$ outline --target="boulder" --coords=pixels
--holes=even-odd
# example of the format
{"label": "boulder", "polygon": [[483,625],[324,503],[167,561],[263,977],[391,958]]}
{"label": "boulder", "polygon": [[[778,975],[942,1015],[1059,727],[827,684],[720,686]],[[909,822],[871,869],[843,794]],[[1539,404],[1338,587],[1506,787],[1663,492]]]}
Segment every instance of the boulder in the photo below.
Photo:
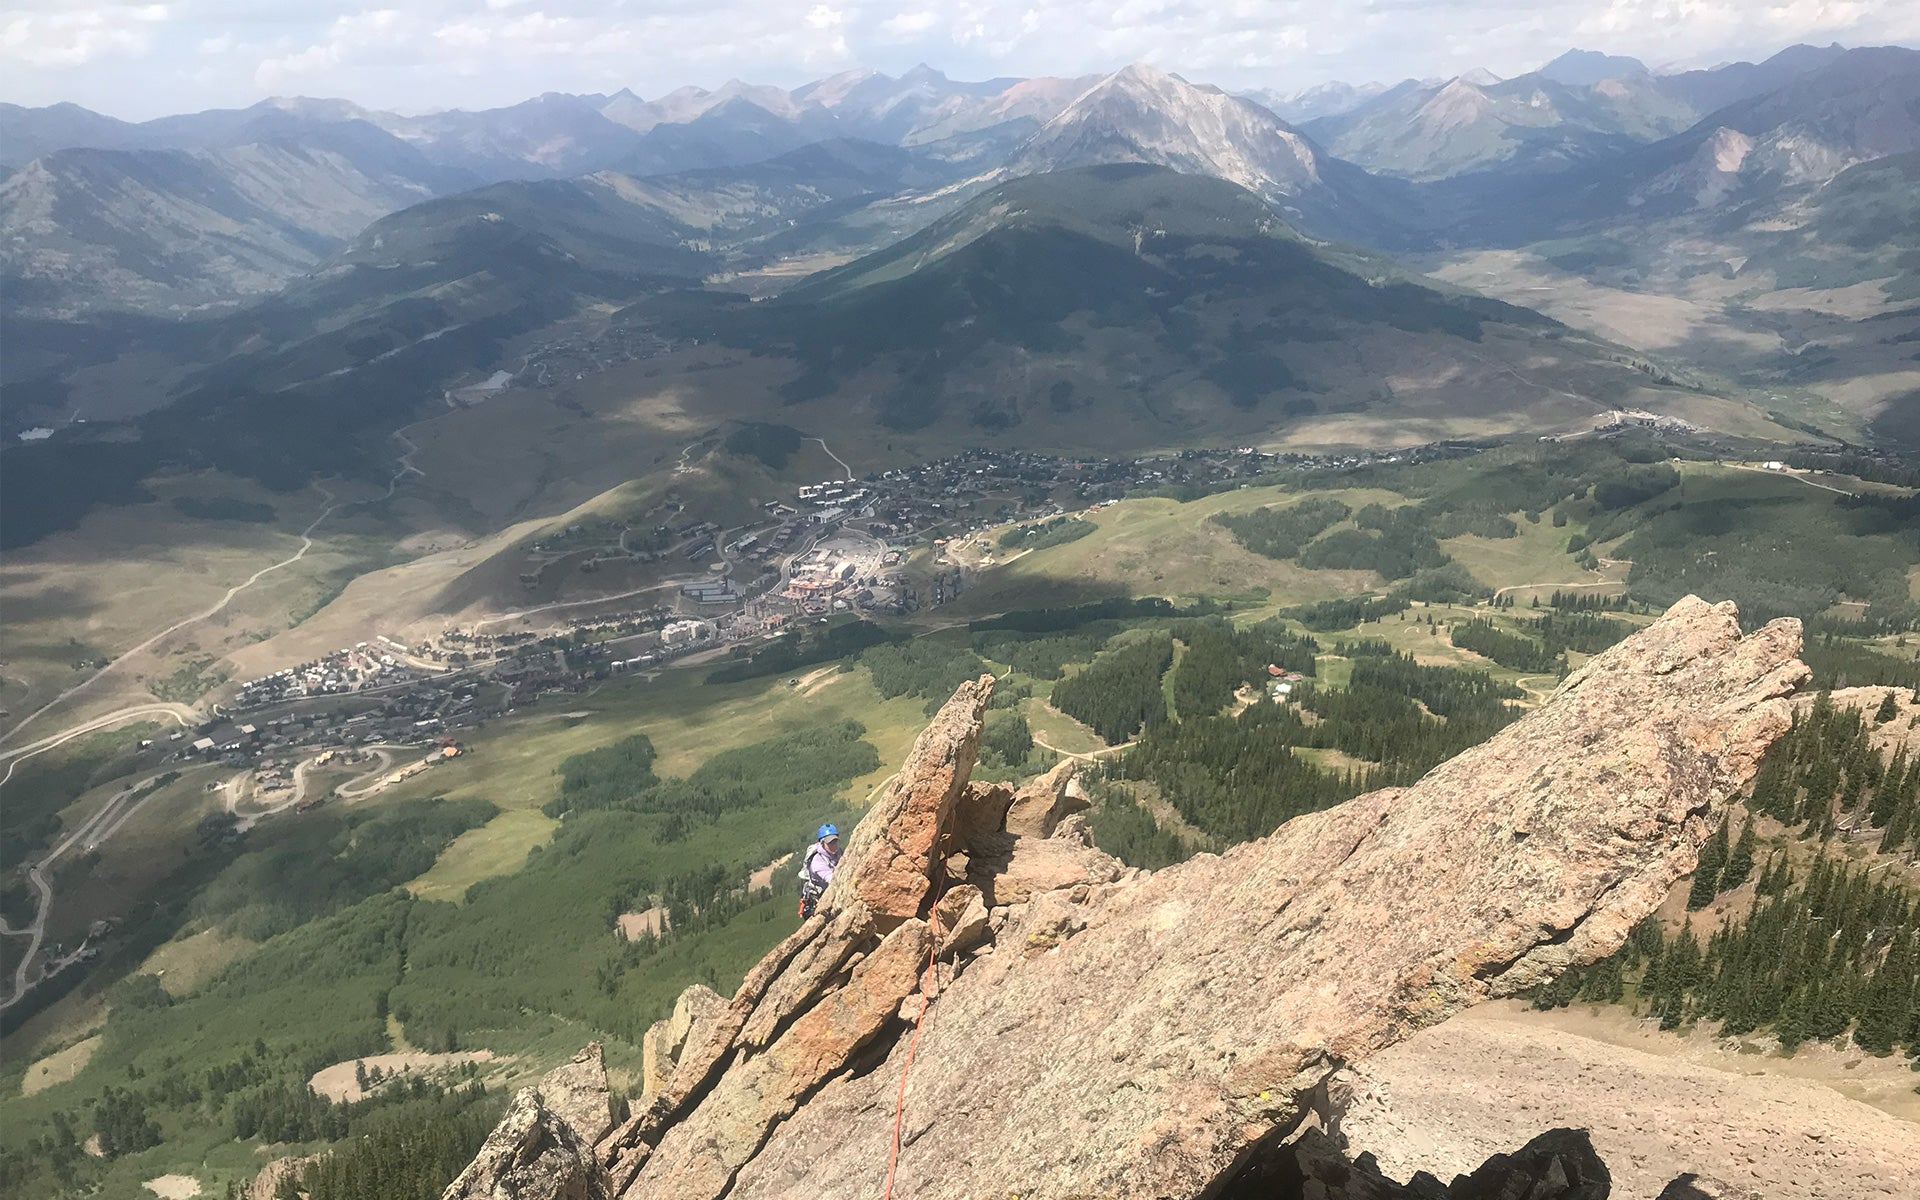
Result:
{"label": "boulder", "polygon": [[986,940],[989,932],[989,913],[980,891],[969,884],[961,884],[949,889],[935,906],[933,926],[939,938],[937,957],[944,958],[971,950]]}
{"label": "boulder", "polygon": [[1594,1149],[1587,1131],[1561,1128],[1544,1133],[1513,1154],[1496,1154],[1468,1175],[1457,1177],[1448,1190],[1449,1200],[1608,1200],[1612,1177]]}
{"label": "boulder", "polygon": [[1457,1176],[1449,1186],[1426,1172],[1416,1172],[1404,1185],[1385,1175],[1369,1153],[1350,1159],[1336,1138],[1310,1129],[1292,1142],[1261,1148],[1219,1191],[1217,1200],[1608,1200],[1611,1177],[1584,1130],[1554,1129],[1538,1136],[1516,1152],[1494,1155],[1468,1175]]}
{"label": "boulder", "polygon": [[927,923],[915,919],[898,926],[854,968],[847,983],[797,1019],[765,1053],[747,1057],[722,1076],[712,1092],[684,1119],[669,1130],[622,1195],[629,1197],[674,1200],[682,1196],[724,1196],[738,1169],[759,1149],[767,1133],[826,1078],[837,1071],[897,1013],[903,999],[913,990],[928,953],[930,935]]}
{"label": "boulder", "polygon": [[249,1183],[242,1194],[243,1200],[277,1200],[284,1183],[289,1180],[298,1181],[308,1167],[320,1161],[325,1155],[305,1155],[288,1157],[274,1160],[265,1165]]}
{"label": "boulder", "polygon": [[980,891],[987,906],[1021,904],[1040,893],[1109,882],[1119,877],[1127,868],[1119,860],[1081,841],[1069,838],[1019,837],[1006,833],[990,835],[975,844],[966,880]]}
{"label": "boulder", "polygon": [[609,1131],[613,1123],[612,1097],[600,1042],[594,1042],[574,1055],[570,1062],[551,1071],[536,1085],[542,1101],[548,1111],[570,1126],[582,1145],[591,1146]]}
{"label": "boulder", "polygon": [[1060,821],[1073,814],[1087,810],[1091,805],[1084,792],[1072,787],[1077,764],[1070,758],[1020,788],[1006,814],[1003,829],[1017,836],[1032,838],[1050,838]]}

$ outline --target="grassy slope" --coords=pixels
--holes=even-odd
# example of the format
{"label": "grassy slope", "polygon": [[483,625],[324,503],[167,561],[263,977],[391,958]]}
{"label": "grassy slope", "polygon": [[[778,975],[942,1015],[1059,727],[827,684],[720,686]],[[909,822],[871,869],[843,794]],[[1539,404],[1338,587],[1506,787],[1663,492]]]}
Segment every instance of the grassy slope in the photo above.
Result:
{"label": "grassy slope", "polygon": [[[1247,552],[1226,529],[1208,520],[1213,514],[1286,504],[1302,498],[1277,486],[1245,488],[1186,503],[1154,498],[1131,500],[1083,516],[1099,526],[1098,531],[1073,542],[1013,558],[932,618],[939,621],[1037,604],[1069,603],[1118,595],[1226,595],[1267,588],[1275,605],[1304,603],[1366,590],[1380,583],[1370,571],[1312,571]],[[1375,488],[1325,492],[1357,508],[1369,503],[1404,503],[1400,495]],[[990,546],[994,532],[981,535]]]}
{"label": "grassy slope", "polygon": [[633,733],[645,733],[661,752],[655,769],[669,777],[689,774],[715,752],[845,717],[861,720],[884,765],[875,773],[852,782],[844,798],[857,804],[898,765],[925,720],[920,700],[881,700],[865,672],[825,674],[806,688],[789,688],[784,677],[721,685],[704,684],[705,667],[665,671],[652,680],[634,676],[611,681],[561,711],[536,711],[495,723],[473,740],[471,753],[379,795],[380,802],[430,796],[485,798],[504,810],[487,825],[458,838],[431,870],[408,886],[420,897],[458,900],[473,881],[518,870],[528,848],[545,843],[556,823],[538,810],[558,792],[557,766],[567,756],[608,744]]}

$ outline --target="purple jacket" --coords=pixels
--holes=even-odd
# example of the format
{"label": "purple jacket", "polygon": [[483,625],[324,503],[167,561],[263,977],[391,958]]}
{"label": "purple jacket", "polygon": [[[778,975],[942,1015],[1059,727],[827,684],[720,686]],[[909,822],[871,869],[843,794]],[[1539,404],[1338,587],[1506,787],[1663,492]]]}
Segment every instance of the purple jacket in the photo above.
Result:
{"label": "purple jacket", "polygon": [[809,847],[804,860],[802,878],[813,881],[823,888],[830,883],[839,857],[827,849],[823,842],[816,842]]}

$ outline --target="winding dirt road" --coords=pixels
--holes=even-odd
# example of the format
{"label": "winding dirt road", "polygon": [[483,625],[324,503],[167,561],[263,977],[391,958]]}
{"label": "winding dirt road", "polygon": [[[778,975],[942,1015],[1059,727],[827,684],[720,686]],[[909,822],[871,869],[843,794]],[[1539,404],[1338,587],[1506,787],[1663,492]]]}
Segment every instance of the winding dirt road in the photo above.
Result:
{"label": "winding dirt road", "polygon": [[[203,611],[177,621],[126,650],[90,676],[63,691],[46,704],[29,714],[0,736],[0,741],[11,739],[39,717],[90,687],[125,664],[129,659],[149,649],[180,630],[211,619],[223,612],[234,599],[267,576],[304,559],[315,543],[315,532],[325,520],[342,506],[333,492],[322,485],[314,484],[325,502],[320,512],[300,533],[300,548],[288,557],[256,571],[245,580],[228,589],[219,601]],[[395,431],[392,436],[407,448],[399,459],[399,467],[390,478],[386,491],[378,500],[390,499],[396,493],[399,482],[409,474],[426,475],[410,461],[420,450],[402,431]],[[343,507],[355,507],[375,501],[355,501]],[[175,711],[187,708],[182,705],[172,705]],[[5,757],[21,754],[17,751]]]}
{"label": "winding dirt road", "polygon": [[[0,921],[0,934],[29,937],[29,945],[16,970],[11,994],[0,1005],[0,1012],[13,1006],[27,993],[26,975],[41,944],[54,896],[45,871],[79,840],[85,839],[89,851],[117,833],[160,789],[154,788],[123,812],[115,813],[128,797],[154,781],[156,776],[125,789],[27,870],[26,877],[39,897],[32,924],[18,931]],[[30,723],[91,686],[127,662],[182,629],[217,616],[240,594],[267,576],[303,559],[315,544],[314,531],[341,506],[334,492],[319,484],[314,485],[325,501],[321,510],[300,534],[301,545],[293,555],[259,570],[228,590],[215,605],[166,627],[122,653],[91,676],[70,687],[14,725],[0,739],[13,738]],[[199,717],[190,706],[155,700],[91,718],[24,746],[0,753],[7,766],[0,787],[10,782],[17,764],[86,734],[139,717],[165,716],[184,727]],[[391,498],[406,475],[426,475],[410,461],[420,449],[404,433],[406,426],[391,435],[406,447],[380,501]],[[282,811],[302,798],[303,788],[296,786],[293,800],[262,813],[242,818],[248,828],[261,817]],[[230,811],[237,802],[237,792],[230,792]],[[376,501],[355,501],[343,507],[355,507]]]}
{"label": "winding dirt road", "polygon": [[1096,751],[1085,753],[1069,752],[1050,744],[1037,734],[1032,734],[1034,744],[1066,758],[1082,761],[1096,761],[1105,756],[1130,748],[1134,743],[1130,742],[1107,747]]}
{"label": "winding dirt road", "polygon": [[327,500],[321,511],[302,531],[300,549],[290,556],[257,571],[242,582],[228,589],[219,601],[207,609],[176,622],[131,647],[92,675],[60,693],[52,700],[24,718],[7,731],[3,738],[12,738],[36,719],[94,684],[126,663],[130,658],[145,651],[184,628],[210,619],[224,611],[233,599],[265,577],[303,559],[314,544],[313,532],[338,506],[335,495],[326,488],[315,486]]}

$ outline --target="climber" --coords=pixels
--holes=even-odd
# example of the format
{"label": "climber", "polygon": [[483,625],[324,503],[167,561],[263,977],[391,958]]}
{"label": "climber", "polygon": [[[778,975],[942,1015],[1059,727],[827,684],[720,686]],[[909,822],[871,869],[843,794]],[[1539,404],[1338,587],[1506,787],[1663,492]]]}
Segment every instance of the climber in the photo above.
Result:
{"label": "climber", "polygon": [[821,825],[816,832],[816,840],[805,853],[800,873],[800,917],[804,919],[813,915],[818,901],[830,883],[841,852],[840,840],[836,826],[830,823]]}

